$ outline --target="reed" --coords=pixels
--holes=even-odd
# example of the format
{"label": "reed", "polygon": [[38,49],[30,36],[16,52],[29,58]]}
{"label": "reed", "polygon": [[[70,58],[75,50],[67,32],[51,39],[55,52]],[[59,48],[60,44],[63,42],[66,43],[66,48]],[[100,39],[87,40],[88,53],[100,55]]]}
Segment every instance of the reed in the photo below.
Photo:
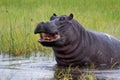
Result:
{"label": "reed", "polygon": [[39,22],[42,21],[48,21],[50,16],[54,13],[59,14],[57,15],[65,14],[70,15],[68,14],[72,13],[75,15],[75,19],[76,19],[87,29],[89,29],[104,32],[111,34],[119,38],[120,38],[120,5],[120,1],[118,0],[78,0],[80,1],[74,0],[30,0],[1,0],[0,3],[0,52],[5,53],[7,53],[15,55],[28,54],[32,52],[52,50],[49,47],[49,49],[40,45],[37,41],[39,37],[38,35],[34,35],[34,29]]}

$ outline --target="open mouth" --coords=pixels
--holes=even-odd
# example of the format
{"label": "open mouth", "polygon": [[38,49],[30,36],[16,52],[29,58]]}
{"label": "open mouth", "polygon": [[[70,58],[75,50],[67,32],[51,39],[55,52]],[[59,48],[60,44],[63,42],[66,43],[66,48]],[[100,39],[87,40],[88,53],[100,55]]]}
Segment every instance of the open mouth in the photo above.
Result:
{"label": "open mouth", "polygon": [[53,34],[49,33],[40,33],[40,37],[39,42],[52,42],[57,40],[60,39],[60,34],[59,36],[58,32],[57,32]]}

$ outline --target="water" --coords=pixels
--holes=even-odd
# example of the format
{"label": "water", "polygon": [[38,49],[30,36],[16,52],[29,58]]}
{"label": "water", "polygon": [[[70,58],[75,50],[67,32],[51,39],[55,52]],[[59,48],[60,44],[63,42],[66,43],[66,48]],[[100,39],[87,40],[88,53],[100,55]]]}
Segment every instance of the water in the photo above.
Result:
{"label": "water", "polygon": [[7,55],[0,55],[0,80],[53,80],[54,74],[53,68],[56,63],[54,59],[49,57],[44,57],[40,55],[34,56],[28,57],[30,58],[16,57],[10,57]]}
{"label": "water", "polygon": [[[54,75],[55,71],[54,70],[56,62],[53,57],[42,56],[39,54],[38,54],[35,56],[34,54],[27,58],[23,57],[19,56],[21,57],[11,57],[7,55],[2,55],[1,53],[0,58],[0,80],[54,80]],[[89,72],[94,72],[98,79],[101,80],[120,80],[120,70],[93,70],[95,71],[90,70]]]}

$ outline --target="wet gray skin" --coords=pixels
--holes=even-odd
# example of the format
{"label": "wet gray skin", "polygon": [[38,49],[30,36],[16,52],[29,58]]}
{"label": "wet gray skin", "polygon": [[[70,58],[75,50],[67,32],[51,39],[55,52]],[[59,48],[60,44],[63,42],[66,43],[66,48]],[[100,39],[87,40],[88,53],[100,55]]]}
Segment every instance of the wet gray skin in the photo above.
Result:
{"label": "wet gray skin", "polygon": [[35,29],[34,33],[36,34],[40,34],[40,38],[38,41],[44,46],[52,47],[52,48],[54,52],[55,58],[58,65],[59,66],[69,66],[69,65],[82,67],[87,66],[95,65],[95,66],[100,68],[103,67],[106,69],[109,68],[114,65],[114,67],[118,68],[120,64],[120,41],[114,37],[110,35],[105,33],[88,30],[85,29],[78,21],[73,18],[74,17],[73,14],[68,15],[70,16],[65,15],[57,16],[56,14],[52,14],[54,15],[50,17],[50,21],[44,22],[40,22]]}

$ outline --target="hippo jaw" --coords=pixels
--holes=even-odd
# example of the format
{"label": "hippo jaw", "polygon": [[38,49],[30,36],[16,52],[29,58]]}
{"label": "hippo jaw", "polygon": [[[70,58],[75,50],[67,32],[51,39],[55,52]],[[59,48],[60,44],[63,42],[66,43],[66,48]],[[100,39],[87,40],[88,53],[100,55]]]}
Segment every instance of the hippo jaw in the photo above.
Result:
{"label": "hippo jaw", "polygon": [[60,39],[60,36],[58,32],[53,33],[52,34],[50,33],[39,33],[40,35],[40,39],[37,41],[41,43],[44,42],[54,42]]}

